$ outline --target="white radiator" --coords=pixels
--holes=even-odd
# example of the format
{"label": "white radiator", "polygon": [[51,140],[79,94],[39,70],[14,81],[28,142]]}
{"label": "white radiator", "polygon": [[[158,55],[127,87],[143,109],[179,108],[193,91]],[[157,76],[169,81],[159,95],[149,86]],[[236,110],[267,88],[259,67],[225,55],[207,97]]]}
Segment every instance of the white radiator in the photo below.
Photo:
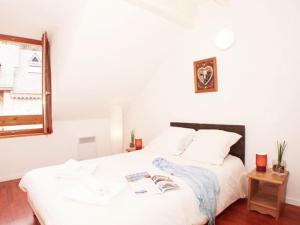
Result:
{"label": "white radiator", "polygon": [[78,139],[78,160],[83,160],[95,158],[98,156],[97,151],[96,138],[93,136],[89,137],[82,137]]}

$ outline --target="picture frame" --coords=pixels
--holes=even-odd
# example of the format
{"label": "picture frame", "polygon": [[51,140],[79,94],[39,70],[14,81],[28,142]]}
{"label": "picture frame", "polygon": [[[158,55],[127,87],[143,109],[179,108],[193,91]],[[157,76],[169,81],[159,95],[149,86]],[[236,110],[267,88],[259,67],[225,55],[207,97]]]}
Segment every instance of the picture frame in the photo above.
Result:
{"label": "picture frame", "polygon": [[194,62],[194,75],[195,93],[216,92],[218,91],[218,87],[217,66],[217,61],[216,57],[211,57],[213,58],[209,58],[200,60]]}

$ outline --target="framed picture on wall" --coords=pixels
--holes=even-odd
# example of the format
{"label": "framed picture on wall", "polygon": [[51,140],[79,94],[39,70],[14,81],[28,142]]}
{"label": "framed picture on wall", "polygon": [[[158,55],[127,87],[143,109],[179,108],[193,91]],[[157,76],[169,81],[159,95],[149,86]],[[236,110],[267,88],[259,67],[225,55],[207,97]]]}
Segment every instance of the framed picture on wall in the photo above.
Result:
{"label": "framed picture on wall", "polygon": [[210,58],[197,61],[194,62],[194,75],[195,89],[195,93],[211,92],[215,92],[218,90],[217,71],[217,66],[216,57],[212,57],[214,58]]}

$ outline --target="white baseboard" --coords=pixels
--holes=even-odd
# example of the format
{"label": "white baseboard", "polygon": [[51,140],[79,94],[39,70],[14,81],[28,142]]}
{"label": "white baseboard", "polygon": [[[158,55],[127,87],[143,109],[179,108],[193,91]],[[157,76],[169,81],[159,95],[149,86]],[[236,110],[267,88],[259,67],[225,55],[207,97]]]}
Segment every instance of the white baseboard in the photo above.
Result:
{"label": "white baseboard", "polygon": [[22,173],[18,174],[12,175],[0,177],[0,182],[10,181],[11,180],[20,179],[24,174],[25,173]]}
{"label": "white baseboard", "polygon": [[300,206],[300,200],[299,199],[289,198],[291,197],[286,197],[286,203],[289,204],[297,206]]}

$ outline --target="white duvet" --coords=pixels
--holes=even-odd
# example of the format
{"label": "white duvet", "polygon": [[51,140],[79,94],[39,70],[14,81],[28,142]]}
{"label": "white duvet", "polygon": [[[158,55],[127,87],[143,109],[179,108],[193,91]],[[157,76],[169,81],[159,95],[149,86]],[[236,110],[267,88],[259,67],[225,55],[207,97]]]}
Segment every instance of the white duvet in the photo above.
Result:
{"label": "white duvet", "polygon": [[92,160],[80,162],[83,168],[88,168],[96,164],[97,166],[92,175],[95,179],[109,187],[121,187],[117,195],[112,195],[104,204],[93,204],[85,203],[66,197],[66,193],[78,186],[78,179],[62,179],[57,177],[64,165],[54,166],[33,170],[27,173],[22,179],[19,186],[28,193],[28,197],[32,205],[43,225],[145,225],[201,225],[206,223],[207,219],[201,212],[198,206],[196,197],[190,187],[179,178],[171,177],[180,187],[180,189],[156,195],[134,195],[126,182],[124,177],[129,174],[139,172],[146,171],[153,175],[157,174],[168,175],[152,165],[152,161],[157,157],[162,157],[173,162],[183,165],[190,165],[208,168],[216,174],[219,180],[220,190],[217,203],[217,212],[218,214],[235,201],[240,198],[245,197],[245,168],[239,158],[229,155],[225,160],[222,166],[215,166],[182,159],[180,156],[172,156],[160,155],[157,153],[149,152],[145,150],[99,158]]}

